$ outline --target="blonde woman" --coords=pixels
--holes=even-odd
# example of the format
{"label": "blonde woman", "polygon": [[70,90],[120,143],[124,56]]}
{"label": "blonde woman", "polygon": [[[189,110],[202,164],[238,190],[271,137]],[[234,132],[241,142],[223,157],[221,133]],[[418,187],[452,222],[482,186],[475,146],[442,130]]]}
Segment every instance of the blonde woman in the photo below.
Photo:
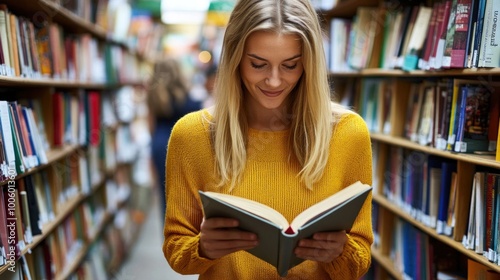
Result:
{"label": "blonde woman", "polygon": [[180,118],[186,114],[200,109],[202,105],[200,101],[197,101],[190,97],[190,90],[189,85],[182,71],[181,66],[179,61],[173,58],[166,58],[155,63],[153,74],[148,86],[148,100],[150,112],[150,121],[152,133],[152,142],[151,146],[153,163],[157,176],[160,199],[160,206],[162,215],[162,222],[165,211],[165,163],[167,143],[172,129],[174,125]]}
{"label": "blonde woman", "polygon": [[[223,218],[204,219],[198,190],[228,193],[257,201],[276,209],[290,221],[304,209],[357,181],[371,185],[371,143],[366,125],[360,116],[332,103],[322,42],[322,31],[315,12],[309,0],[242,0],[237,2],[226,29],[215,89],[216,98],[214,107],[190,114],[180,120],[175,126],[170,139],[167,160],[167,210],[165,223],[163,251],[168,262],[173,269],[182,274],[199,274],[201,279],[281,279],[275,268],[245,251],[257,245],[259,241],[255,233],[238,230],[238,220]],[[368,196],[350,232],[321,232],[308,239],[301,240],[294,252],[297,256],[306,260],[288,272],[287,279],[359,279],[370,267],[370,248],[373,238],[371,220],[371,195]]]}

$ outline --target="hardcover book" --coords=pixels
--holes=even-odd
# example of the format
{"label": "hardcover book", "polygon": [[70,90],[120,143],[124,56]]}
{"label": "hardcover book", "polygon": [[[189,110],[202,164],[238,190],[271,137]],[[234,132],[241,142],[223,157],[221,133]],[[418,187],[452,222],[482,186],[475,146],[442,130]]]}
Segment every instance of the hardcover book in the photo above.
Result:
{"label": "hardcover book", "polygon": [[205,218],[218,217],[234,218],[239,220],[239,228],[246,231],[252,232],[258,235],[259,244],[248,252],[276,267],[279,274],[283,277],[287,275],[288,270],[304,261],[294,255],[293,251],[299,240],[307,238],[318,232],[349,231],[353,224],[372,187],[359,181],[309,207],[297,216],[289,223],[283,215],[270,207],[252,200],[227,194],[199,191],[203,207]]}

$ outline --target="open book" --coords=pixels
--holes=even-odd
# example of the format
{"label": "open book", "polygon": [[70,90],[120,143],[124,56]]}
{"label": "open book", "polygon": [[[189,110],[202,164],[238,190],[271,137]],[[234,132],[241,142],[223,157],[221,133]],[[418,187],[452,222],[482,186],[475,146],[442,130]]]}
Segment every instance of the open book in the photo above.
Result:
{"label": "open book", "polygon": [[299,264],[304,260],[296,257],[293,251],[299,240],[311,237],[314,233],[350,230],[356,218],[372,187],[359,181],[309,207],[297,216],[289,223],[284,216],[272,208],[252,200],[226,194],[199,191],[203,207],[205,218],[218,217],[234,218],[239,220],[239,228],[246,231],[258,234],[259,245],[247,251],[253,255],[275,266],[282,277],[286,276],[289,269]]}

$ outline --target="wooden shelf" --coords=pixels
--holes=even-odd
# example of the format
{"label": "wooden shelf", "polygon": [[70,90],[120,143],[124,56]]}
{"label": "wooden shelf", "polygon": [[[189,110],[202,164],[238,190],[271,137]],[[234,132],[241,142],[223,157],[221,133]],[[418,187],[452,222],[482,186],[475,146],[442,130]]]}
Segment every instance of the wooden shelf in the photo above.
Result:
{"label": "wooden shelf", "polygon": [[[100,187],[104,185],[105,179],[104,179],[93,186],[90,193],[85,195],[80,193],[77,197],[72,198],[63,205],[62,210],[53,220],[43,225],[42,230],[42,234],[34,236],[32,242],[26,245],[24,249],[21,251],[21,255],[24,255],[33,250],[41,241],[45,239],[63,222],[65,218],[73,212],[82,202],[93,195]],[[8,265],[3,265],[5,266],[0,267],[0,275],[8,269]]]}
{"label": "wooden shelf", "polygon": [[105,228],[107,226],[114,216],[112,213],[106,212],[99,226],[94,235],[89,238],[87,242],[86,241],[79,251],[75,258],[69,264],[65,265],[64,270],[60,275],[56,275],[55,279],[59,280],[63,280],[68,279],[75,270],[79,267],[81,263],[84,259],[88,252],[91,246],[98,238]]}
{"label": "wooden shelf", "polygon": [[439,241],[448,245],[467,257],[476,261],[488,267],[488,268],[500,273],[500,266],[490,262],[485,257],[465,248],[462,243],[458,242],[447,236],[439,234],[433,229],[428,227],[417,221],[409,214],[395,205],[395,203],[391,202],[386,198],[380,195],[373,193],[373,200],[382,206],[413,225],[431,237]]}
{"label": "wooden shelf", "polygon": [[332,9],[328,11],[324,11],[325,16],[330,17],[351,17],[355,15],[358,7],[365,6],[374,7],[379,5],[379,0],[345,0],[343,1],[339,1],[339,3]]}
{"label": "wooden shelf", "polygon": [[9,10],[13,11],[17,14],[33,19],[34,22],[41,22],[45,20],[49,20],[57,23],[61,25],[70,32],[79,34],[88,33],[101,40],[117,45],[119,45],[143,61],[151,63],[151,59],[148,58],[134,50],[125,42],[122,42],[114,39],[103,27],[84,19],[63,7],[52,0],[3,0],[2,3],[6,4]]}
{"label": "wooden shelf", "polygon": [[459,161],[467,162],[479,165],[484,166],[500,169],[500,162],[495,160],[495,155],[486,155],[466,154],[444,151],[431,147],[423,146],[409,140],[405,139],[401,137],[396,137],[375,133],[371,133],[371,138],[374,140],[397,146],[430,154],[452,159]]}
{"label": "wooden shelf", "polygon": [[114,84],[102,83],[85,83],[77,81],[54,79],[50,78],[36,79],[31,79],[19,77],[12,77],[0,76],[0,86],[19,87],[44,87],[67,88],[72,88],[93,89],[100,90],[116,88],[122,86],[144,86],[146,83],[146,81],[127,81]]}
{"label": "wooden shelf", "polygon": [[371,252],[372,257],[394,278],[398,280],[403,280],[403,278],[402,273],[397,270],[394,266],[394,262],[389,257],[385,256],[377,249],[372,247]]}
{"label": "wooden shelf", "polygon": [[[75,152],[82,147],[78,145],[67,145],[60,148],[58,148],[47,151],[46,155],[48,160],[47,164],[42,164],[36,167],[30,169],[21,174],[18,174],[15,179],[16,180],[37,172],[51,165],[61,159]],[[0,187],[7,184],[8,180],[0,182]]]}
{"label": "wooden shelf", "polygon": [[453,69],[430,71],[417,70],[413,71],[406,71],[394,69],[382,69],[374,68],[372,69],[365,69],[357,71],[331,72],[329,76],[336,77],[384,77],[407,78],[428,78],[451,77],[473,77],[482,76],[486,81],[490,80],[495,80],[496,75],[496,80],[500,79],[500,68],[485,68],[463,69]]}

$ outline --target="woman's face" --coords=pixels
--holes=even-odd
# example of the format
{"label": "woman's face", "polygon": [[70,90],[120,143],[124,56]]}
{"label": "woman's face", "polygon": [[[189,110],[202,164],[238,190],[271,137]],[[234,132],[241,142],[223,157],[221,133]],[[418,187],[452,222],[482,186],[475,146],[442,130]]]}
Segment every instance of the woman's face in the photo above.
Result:
{"label": "woman's face", "polygon": [[270,110],[279,108],[286,105],[285,101],[299,80],[303,72],[301,39],[298,35],[289,35],[279,34],[272,32],[258,31],[251,34],[246,40],[244,52],[240,66],[240,72],[247,96],[247,108],[255,112],[260,112],[264,109]]}

